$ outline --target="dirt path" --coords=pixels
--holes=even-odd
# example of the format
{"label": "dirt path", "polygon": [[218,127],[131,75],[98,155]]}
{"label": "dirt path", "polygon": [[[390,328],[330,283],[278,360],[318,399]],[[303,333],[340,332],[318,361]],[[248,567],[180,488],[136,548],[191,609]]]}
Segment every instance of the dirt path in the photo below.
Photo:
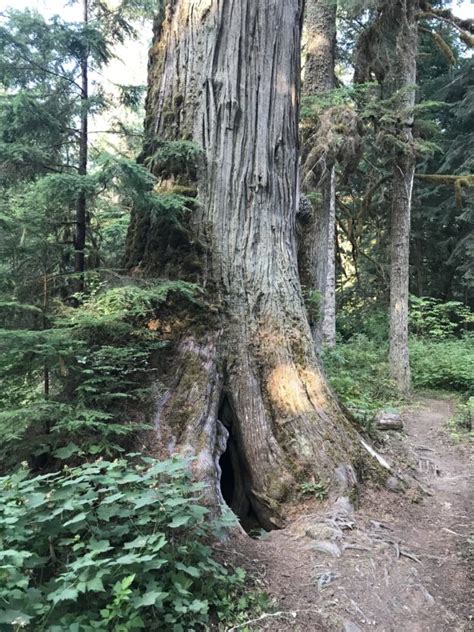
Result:
{"label": "dirt path", "polygon": [[406,455],[401,473],[411,472],[427,493],[402,493],[386,489],[369,492],[363,499],[359,511],[353,512],[350,504],[341,500],[336,506],[300,516],[287,529],[273,533],[264,541],[252,541],[237,548],[237,555],[243,555],[261,570],[261,584],[275,599],[279,613],[264,617],[248,627],[254,630],[291,631],[396,632],[457,632],[474,630],[473,591],[472,520],[473,514],[472,469],[467,445],[453,444],[445,427],[453,412],[453,405],[447,400],[423,399],[404,414],[405,435],[390,435],[383,452],[396,468],[395,455]]}

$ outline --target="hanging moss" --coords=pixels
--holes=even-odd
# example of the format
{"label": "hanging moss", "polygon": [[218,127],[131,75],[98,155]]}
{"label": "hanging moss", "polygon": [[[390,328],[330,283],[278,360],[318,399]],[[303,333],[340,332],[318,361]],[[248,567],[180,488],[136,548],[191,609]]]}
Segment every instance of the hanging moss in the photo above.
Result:
{"label": "hanging moss", "polygon": [[431,34],[433,38],[436,45],[445,57],[450,65],[456,65],[456,59],[452,49],[451,48],[440,34],[433,31]]}
{"label": "hanging moss", "polygon": [[462,208],[462,188],[474,187],[474,174],[462,175],[436,174],[415,174],[418,179],[442,185],[453,185],[454,189],[455,200],[457,208]]}
{"label": "hanging moss", "polygon": [[468,33],[464,32],[460,34],[460,38],[462,42],[468,46],[470,48],[474,48],[474,37]]}

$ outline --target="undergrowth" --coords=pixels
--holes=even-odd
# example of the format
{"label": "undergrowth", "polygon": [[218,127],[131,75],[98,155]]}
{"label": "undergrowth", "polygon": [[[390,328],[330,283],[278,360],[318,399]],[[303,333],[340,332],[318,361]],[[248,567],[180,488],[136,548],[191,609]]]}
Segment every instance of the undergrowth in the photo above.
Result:
{"label": "undergrowth", "polygon": [[35,470],[54,466],[55,460],[73,458],[83,460],[98,455],[110,457],[122,453],[141,426],[135,419],[139,409],[141,422],[146,423],[151,402],[150,386],[156,374],[153,364],[153,356],[168,343],[166,337],[158,334],[156,317],[161,308],[174,295],[185,301],[197,301],[197,286],[182,282],[159,282],[143,286],[129,284],[115,288],[99,287],[96,292],[75,309],[61,305],[46,321],[43,329],[0,329],[0,377],[3,386],[0,396],[0,461],[6,469],[26,459]]}
{"label": "undergrowth", "polygon": [[[388,356],[388,346],[376,340],[370,340],[367,336],[358,335],[345,342],[340,342],[335,349],[324,350],[323,359],[324,365],[332,386],[343,403],[349,408],[356,418],[370,428],[374,415],[378,410],[396,408],[402,403],[395,394],[395,389],[389,377]],[[466,334],[461,338],[430,339],[412,338],[410,342],[410,357],[413,387],[417,390],[422,389],[443,390],[459,393],[466,401],[474,392],[474,338]]]}
{"label": "undergrowth", "polygon": [[331,384],[342,403],[347,406],[354,416],[369,429],[376,412],[384,407],[395,406],[399,403],[389,376],[389,371],[387,357],[387,349],[378,342],[373,341],[363,335],[359,335],[346,342],[341,342],[333,349],[326,349],[323,355],[323,361],[325,369]]}
{"label": "undergrowth", "polygon": [[0,630],[16,630],[88,632],[92,630],[122,632],[145,629],[180,632],[209,629],[221,630],[246,619],[249,611],[257,612],[267,604],[266,595],[252,591],[244,571],[218,562],[209,543],[236,518],[211,519],[202,501],[203,486],[190,482],[188,463],[178,457],[164,462],[128,453],[140,429],[147,429],[152,410],[151,384],[159,379],[156,356],[172,337],[165,314],[178,314],[180,304],[199,303],[199,287],[183,282],[134,283],[129,280],[119,287],[99,286],[74,309],[61,304],[45,318],[31,318],[30,309],[23,318],[21,303],[12,306],[19,315],[14,328],[8,328],[9,318],[5,316],[0,334],[2,392],[0,396],[0,459],[4,475],[0,480]]}
{"label": "undergrowth", "polygon": [[457,402],[456,410],[449,424],[451,437],[456,440],[464,440],[468,435],[473,439],[474,405],[474,397],[470,396],[462,401]]}
{"label": "undergrowth", "polygon": [[414,388],[427,388],[448,390],[468,394],[474,394],[474,337],[467,335],[460,339],[453,338],[440,341],[417,339],[412,340],[410,346],[410,356]]}
{"label": "undergrowth", "polygon": [[112,461],[103,459],[32,478],[26,466],[0,479],[0,629],[58,632],[156,630],[190,631],[221,627],[224,622],[234,622],[241,612],[263,605],[262,597],[243,593],[247,577],[242,569],[228,569],[216,560],[208,541],[232,520],[226,517],[217,522],[205,520],[207,510],[200,502],[202,485],[189,482],[187,463],[180,459],[161,461],[131,455]]}

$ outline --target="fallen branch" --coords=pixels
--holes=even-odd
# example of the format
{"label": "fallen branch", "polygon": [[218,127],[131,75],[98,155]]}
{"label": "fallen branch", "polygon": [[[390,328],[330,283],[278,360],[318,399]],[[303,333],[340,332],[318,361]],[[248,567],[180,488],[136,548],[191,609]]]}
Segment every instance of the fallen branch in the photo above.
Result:
{"label": "fallen branch", "polygon": [[361,438],[360,437],[360,441],[363,447],[368,451],[370,455],[376,459],[380,465],[386,469],[391,472],[392,470],[391,466],[388,463],[382,456],[378,453],[366,442]]}
{"label": "fallen branch", "polygon": [[468,539],[467,538],[470,536],[467,534],[461,534],[450,529],[445,527],[443,527],[442,530],[459,537]]}

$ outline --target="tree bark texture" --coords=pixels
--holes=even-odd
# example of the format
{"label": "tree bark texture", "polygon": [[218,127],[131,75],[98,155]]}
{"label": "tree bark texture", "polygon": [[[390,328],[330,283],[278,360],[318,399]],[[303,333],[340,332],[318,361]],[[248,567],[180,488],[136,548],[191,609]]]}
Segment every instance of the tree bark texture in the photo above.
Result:
{"label": "tree bark texture", "polygon": [[382,88],[382,99],[394,98],[391,107],[397,108],[398,120],[395,133],[404,148],[395,150],[393,161],[391,217],[390,274],[390,346],[389,355],[390,371],[398,390],[402,393],[410,392],[410,371],[408,339],[409,258],[412,193],[416,159],[413,143],[413,108],[415,104],[416,62],[418,39],[417,16],[419,9],[419,0],[383,0],[380,4],[378,17],[362,36],[358,44],[355,80],[361,82],[371,80],[374,74]]}
{"label": "tree bark texture", "polygon": [[[311,215],[305,219],[299,244],[299,257],[302,282],[308,289],[318,292],[320,299],[319,316],[310,323],[316,347],[319,351],[323,344],[331,347],[335,345],[336,330],[335,311],[335,194],[335,164],[321,155],[320,162],[321,166],[317,188],[321,195],[321,199],[312,203]],[[303,90],[304,96],[316,96],[335,88],[336,16],[336,3],[325,0],[306,0],[305,11],[306,51]],[[310,186],[303,184],[303,194],[311,193],[313,178],[307,178],[307,171],[313,168],[307,161],[303,167],[303,183],[308,182]],[[314,163],[314,154],[309,147],[306,153]]]}
{"label": "tree bark texture", "polygon": [[[175,0],[168,4],[163,21],[156,24],[154,42],[150,55],[146,127],[148,147],[157,139],[192,139],[204,152],[198,180],[198,200],[190,228],[193,240],[202,244],[203,262],[200,280],[220,309],[216,318],[189,330],[177,344],[156,416],[159,449],[193,456],[194,475],[208,483],[209,503],[222,502],[220,474],[221,454],[228,448],[234,471],[234,491],[230,506],[240,515],[252,511],[261,525],[269,529],[281,524],[281,507],[298,489],[298,481],[316,478],[332,486],[354,484],[354,467],[362,461],[361,439],[340,409],[318,365],[298,277],[296,237],[296,213],[298,206],[298,119],[300,39],[302,0]],[[134,256],[138,269],[151,269],[146,259],[154,253],[141,242]],[[134,216],[128,242],[134,244],[134,231],[147,224],[146,218]]]}

